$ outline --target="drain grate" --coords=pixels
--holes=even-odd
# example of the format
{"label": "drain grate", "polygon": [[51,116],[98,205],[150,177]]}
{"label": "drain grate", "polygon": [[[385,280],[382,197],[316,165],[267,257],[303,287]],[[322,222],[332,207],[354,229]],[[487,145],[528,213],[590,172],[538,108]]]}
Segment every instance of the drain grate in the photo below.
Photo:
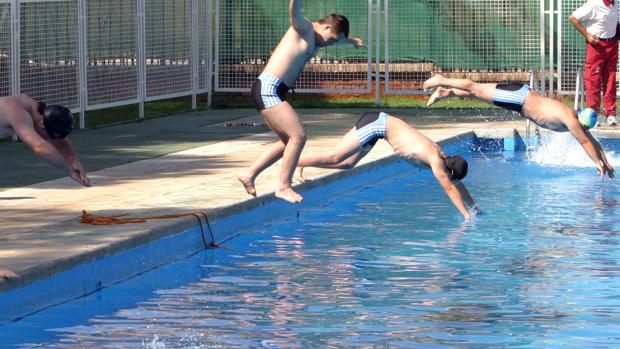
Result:
{"label": "drain grate", "polygon": [[269,127],[264,123],[256,123],[246,122],[243,122],[239,123],[228,123],[224,124],[224,127]]}

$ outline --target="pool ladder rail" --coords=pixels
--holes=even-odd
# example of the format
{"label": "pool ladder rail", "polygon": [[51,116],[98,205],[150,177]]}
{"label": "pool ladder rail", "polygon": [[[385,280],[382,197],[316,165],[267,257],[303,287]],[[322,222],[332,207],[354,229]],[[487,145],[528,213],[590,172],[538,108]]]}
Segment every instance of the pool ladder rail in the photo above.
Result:
{"label": "pool ladder rail", "polygon": [[[534,134],[536,138],[536,142],[532,142],[532,122],[528,119],[526,119],[525,136],[525,147],[526,155],[530,151],[535,149],[541,145],[541,137],[540,130],[538,125],[534,124]],[[529,85],[532,91],[536,92],[541,90],[539,87],[538,83],[540,80],[538,79],[539,71],[533,68],[531,69]]]}

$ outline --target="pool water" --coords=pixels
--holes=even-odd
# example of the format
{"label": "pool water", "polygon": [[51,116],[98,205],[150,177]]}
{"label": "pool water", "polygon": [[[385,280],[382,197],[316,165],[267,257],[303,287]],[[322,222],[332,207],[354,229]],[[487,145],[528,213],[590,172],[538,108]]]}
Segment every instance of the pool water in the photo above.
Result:
{"label": "pool water", "polygon": [[464,181],[485,214],[465,222],[428,171],[413,169],[383,183],[370,183],[362,191],[338,198],[323,207],[302,211],[296,220],[268,226],[236,237],[215,250],[205,251],[78,300],[52,308],[0,328],[0,347],[39,348],[384,348],[620,348],[620,188],[615,180],[600,180],[592,167],[543,166],[523,160],[525,154],[496,152],[470,154],[470,174]]}

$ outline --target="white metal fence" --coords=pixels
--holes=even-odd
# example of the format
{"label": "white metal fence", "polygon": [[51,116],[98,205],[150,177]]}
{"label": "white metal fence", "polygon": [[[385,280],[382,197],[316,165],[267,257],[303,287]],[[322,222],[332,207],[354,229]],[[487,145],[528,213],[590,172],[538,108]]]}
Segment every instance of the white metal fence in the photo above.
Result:
{"label": "white metal fence", "polygon": [[85,111],[129,104],[140,103],[142,118],[144,102],[180,96],[192,96],[196,106],[196,94],[210,92],[209,75],[211,70],[212,0],[0,0],[0,96],[26,93],[39,100],[67,105],[75,112],[81,112],[82,127],[87,124],[84,118]]}
{"label": "white metal fence", "polygon": [[[142,117],[144,102],[179,96],[192,96],[195,109],[197,95],[205,92],[210,99],[212,92],[247,92],[289,25],[288,8],[289,0],[0,0],[0,96],[27,93],[33,97],[51,103],[62,103],[81,113],[83,126],[89,124],[84,119],[85,111],[139,103]],[[532,69],[539,70],[543,88],[557,84],[559,94],[573,94],[575,89],[576,73],[583,64],[584,48],[583,40],[567,20],[569,14],[586,0],[558,0],[557,4],[541,0],[323,0],[303,2],[304,14],[313,21],[333,12],[345,14],[351,21],[351,36],[363,38],[369,48],[356,50],[348,45],[319,50],[306,66],[296,85],[296,92],[370,93],[374,84],[376,96],[380,96],[380,86],[386,94],[421,94],[421,83],[433,73],[468,74],[478,80],[527,80]]]}
{"label": "white metal fence", "polygon": [[541,0],[512,0],[508,1],[486,0],[469,1],[461,0],[384,0],[385,50],[385,80],[386,92],[392,94],[413,94],[420,93],[422,89],[422,82],[435,72],[475,74],[477,80],[497,81],[498,78],[527,82],[532,67],[540,67],[544,50],[544,39],[541,21]]}

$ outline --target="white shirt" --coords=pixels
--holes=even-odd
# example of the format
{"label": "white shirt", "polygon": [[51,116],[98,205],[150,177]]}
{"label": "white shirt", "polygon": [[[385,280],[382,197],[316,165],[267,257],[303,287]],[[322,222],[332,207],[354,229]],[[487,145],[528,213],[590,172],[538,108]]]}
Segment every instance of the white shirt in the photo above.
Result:
{"label": "white shirt", "polygon": [[588,0],[586,3],[574,11],[571,15],[583,24],[587,32],[598,37],[598,38],[607,39],[616,35],[616,28],[618,21],[618,0],[615,0],[613,5],[608,6],[601,0]]}

